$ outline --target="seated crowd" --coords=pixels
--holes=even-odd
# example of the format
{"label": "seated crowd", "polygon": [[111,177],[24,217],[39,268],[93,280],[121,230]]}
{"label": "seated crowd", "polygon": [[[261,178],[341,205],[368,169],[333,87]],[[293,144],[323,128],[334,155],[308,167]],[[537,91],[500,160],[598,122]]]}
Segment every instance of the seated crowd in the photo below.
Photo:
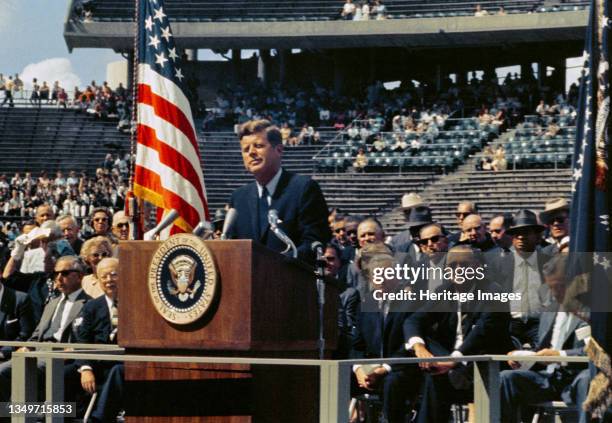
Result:
{"label": "seated crowd", "polygon": [[[569,222],[569,202],[562,198],[550,199],[539,214],[521,209],[514,215],[500,214],[485,222],[472,202],[459,202],[456,215],[459,231],[452,233],[435,221],[432,211],[419,195],[413,193],[404,195],[402,206],[406,219],[406,230],[392,237],[386,237],[381,224],[373,217],[336,214],[329,218],[334,237],[325,250],[326,274],[341,287],[340,301],[338,358],[457,357],[488,354],[508,354],[508,363],[502,363],[501,382],[501,422],[530,421],[537,403],[562,399],[568,403],[583,404],[590,376],[584,365],[539,363],[530,368],[512,360],[514,355],[556,356],[584,355],[584,336],[575,331],[588,325],[588,312],[566,308],[565,288],[568,260]],[[381,397],[385,421],[449,422],[452,404],[468,404],[473,402],[473,363],[458,361],[423,362],[418,365],[372,364],[354,366],[350,394],[357,399],[351,421],[358,421],[361,409],[373,395]],[[455,274],[447,278],[436,272],[424,273],[412,280],[400,276],[386,277],[382,283],[377,269],[407,265],[413,268],[421,266],[428,269],[487,268],[484,278],[466,279]],[[521,294],[506,302],[469,299],[465,302],[422,300],[424,292],[465,294],[476,291],[496,295]],[[418,301],[393,301],[409,293],[416,293]],[[585,412],[578,406],[581,423],[587,421]]]}
{"label": "seated crowd", "polygon": [[109,153],[93,178],[82,172],[78,175],[74,170],[65,175],[62,171],[57,171],[54,178],[43,171],[37,178],[28,171],[24,174],[16,173],[11,178],[4,174],[0,175],[0,216],[4,216],[7,220],[26,220],[33,217],[37,206],[44,203],[49,204],[55,214],[70,214],[79,219],[86,217],[93,208],[101,206],[107,207],[117,210],[123,209],[128,186],[129,154],[123,155],[114,155]]}

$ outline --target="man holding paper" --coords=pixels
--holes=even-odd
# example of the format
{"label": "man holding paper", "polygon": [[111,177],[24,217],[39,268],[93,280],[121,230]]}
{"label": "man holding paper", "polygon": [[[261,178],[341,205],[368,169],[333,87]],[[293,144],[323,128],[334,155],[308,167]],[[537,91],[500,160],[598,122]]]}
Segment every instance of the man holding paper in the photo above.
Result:
{"label": "man holding paper", "polygon": [[[582,367],[566,363],[536,363],[533,369],[516,361],[511,360],[507,363],[515,370],[506,370],[501,373],[501,396],[502,422],[515,422],[519,417],[520,408],[535,403],[562,399],[568,403],[579,404],[579,423],[588,422],[586,414],[580,406],[586,398],[590,376],[587,370]],[[555,302],[551,305],[552,312],[542,312],[538,334],[538,342],[533,351],[513,351],[508,355],[523,356],[527,355],[544,356],[573,356],[584,355],[584,333],[589,331],[587,323],[563,307],[565,292],[565,273],[568,260],[567,255],[562,254],[554,257],[544,266],[543,273],[545,282]]]}

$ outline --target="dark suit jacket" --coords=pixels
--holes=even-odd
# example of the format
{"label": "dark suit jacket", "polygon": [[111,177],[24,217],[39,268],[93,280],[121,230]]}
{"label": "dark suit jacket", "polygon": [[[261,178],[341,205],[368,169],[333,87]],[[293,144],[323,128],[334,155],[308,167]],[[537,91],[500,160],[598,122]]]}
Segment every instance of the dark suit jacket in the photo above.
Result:
{"label": "dark suit jacket", "polygon": [[[41,319],[31,336],[29,340],[40,342],[43,340],[43,335],[51,323],[55,310],[61,300],[62,296],[58,296],[49,301],[49,303],[44,308]],[[82,291],[77,297],[72,307],[68,316],[68,321],[69,323],[62,334],[61,342],[73,342],[72,329],[72,324],[79,314],[82,308],[87,301],[91,300],[91,297]]]}
{"label": "dark suit jacket", "polygon": [[[34,323],[31,303],[27,295],[24,293],[16,291],[5,286],[0,305],[0,340],[19,341],[25,341],[29,339],[34,328]],[[0,352],[5,360],[9,358],[15,347],[1,347]]]}
{"label": "dark suit jacket", "polygon": [[[392,306],[386,318],[382,312],[364,311],[360,310],[357,316],[357,322],[353,339],[353,350],[351,354],[353,358],[378,358],[405,357],[408,355],[404,346],[405,342],[403,335],[403,325],[405,320],[411,313],[394,311]],[[362,306],[364,310],[373,309]]]}
{"label": "dark suit jacket", "polygon": [[[102,344],[107,344],[116,343],[116,339],[111,342],[110,337],[112,330],[111,318],[105,295],[104,295],[86,303],[83,307],[79,316],[73,325],[74,339],[75,343]],[[84,365],[94,366],[93,362],[86,360],[77,360],[77,367]]]}
{"label": "dark suit jacket", "polygon": [[[510,351],[512,347],[509,331],[510,314],[506,311],[493,311],[500,304],[493,304],[481,301],[469,301],[462,304],[462,311],[467,314],[462,324],[464,339],[459,351],[464,355],[493,354],[504,354]],[[429,339],[434,341],[450,353],[454,350],[457,322],[457,312],[442,311],[449,307],[446,301],[434,301],[426,303],[419,311],[412,314],[404,323],[403,327],[405,340],[408,340],[413,337],[419,337],[425,340]],[[501,292],[496,284],[484,281],[475,287],[484,292]],[[437,291],[451,289],[451,284],[446,282]]]}
{"label": "dark suit jacket", "polygon": [[[314,262],[314,255],[311,251],[311,244],[315,241],[319,241],[324,244],[329,241],[331,235],[328,223],[328,207],[318,184],[309,177],[296,174],[283,170],[273,196],[270,208],[277,210],[279,217],[283,222],[278,225],[295,243],[300,258],[310,262]],[[251,239],[259,242],[271,249],[279,252],[285,250],[285,245],[267,228],[261,237],[257,238],[259,222],[258,209],[258,192],[256,183],[253,182],[236,190],[232,195],[230,203],[232,207],[236,209],[238,214],[237,221],[230,234],[230,238],[243,239]]]}

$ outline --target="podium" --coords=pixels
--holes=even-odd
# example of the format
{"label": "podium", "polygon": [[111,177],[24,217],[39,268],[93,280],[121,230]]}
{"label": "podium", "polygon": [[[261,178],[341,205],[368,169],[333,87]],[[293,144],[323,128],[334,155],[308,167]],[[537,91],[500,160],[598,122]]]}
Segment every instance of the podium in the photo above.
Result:
{"label": "podium", "polygon": [[[147,288],[149,264],[161,241],[127,241],[120,244],[121,285],[119,295],[119,322],[118,343],[130,354],[223,356],[227,357],[318,358],[319,317],[316,286],[312,267],[281,255],[251,240],[229,240],[225,241],[204,241],[213,257],[218,274],[218,291],[211,307],[201,319],[186,325],[173,324],[164,319],[154,306]],[[152,363],[125,363],[126,398],[126,422],[240,422],[317,421],[319,368],[235,365]],[[326,291],[324,331],[327,358],[336,347],[336,334],[338,290],[328,283]]]}

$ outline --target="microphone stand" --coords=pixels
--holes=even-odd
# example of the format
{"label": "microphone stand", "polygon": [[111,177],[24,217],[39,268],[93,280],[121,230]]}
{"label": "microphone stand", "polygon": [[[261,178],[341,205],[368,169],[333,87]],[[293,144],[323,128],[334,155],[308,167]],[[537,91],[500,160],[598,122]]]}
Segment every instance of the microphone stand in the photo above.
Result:
{"label": "microphone stand", "polygon": [[319,337],[318,341],[319,359],[324,359],[325,346],[324,327],[324,316],[325,294],[324,267],[325,267],[325,262],[323,248],[320,243],[315,248],[316,253],[315,274],[318,297],[319,317]]}

